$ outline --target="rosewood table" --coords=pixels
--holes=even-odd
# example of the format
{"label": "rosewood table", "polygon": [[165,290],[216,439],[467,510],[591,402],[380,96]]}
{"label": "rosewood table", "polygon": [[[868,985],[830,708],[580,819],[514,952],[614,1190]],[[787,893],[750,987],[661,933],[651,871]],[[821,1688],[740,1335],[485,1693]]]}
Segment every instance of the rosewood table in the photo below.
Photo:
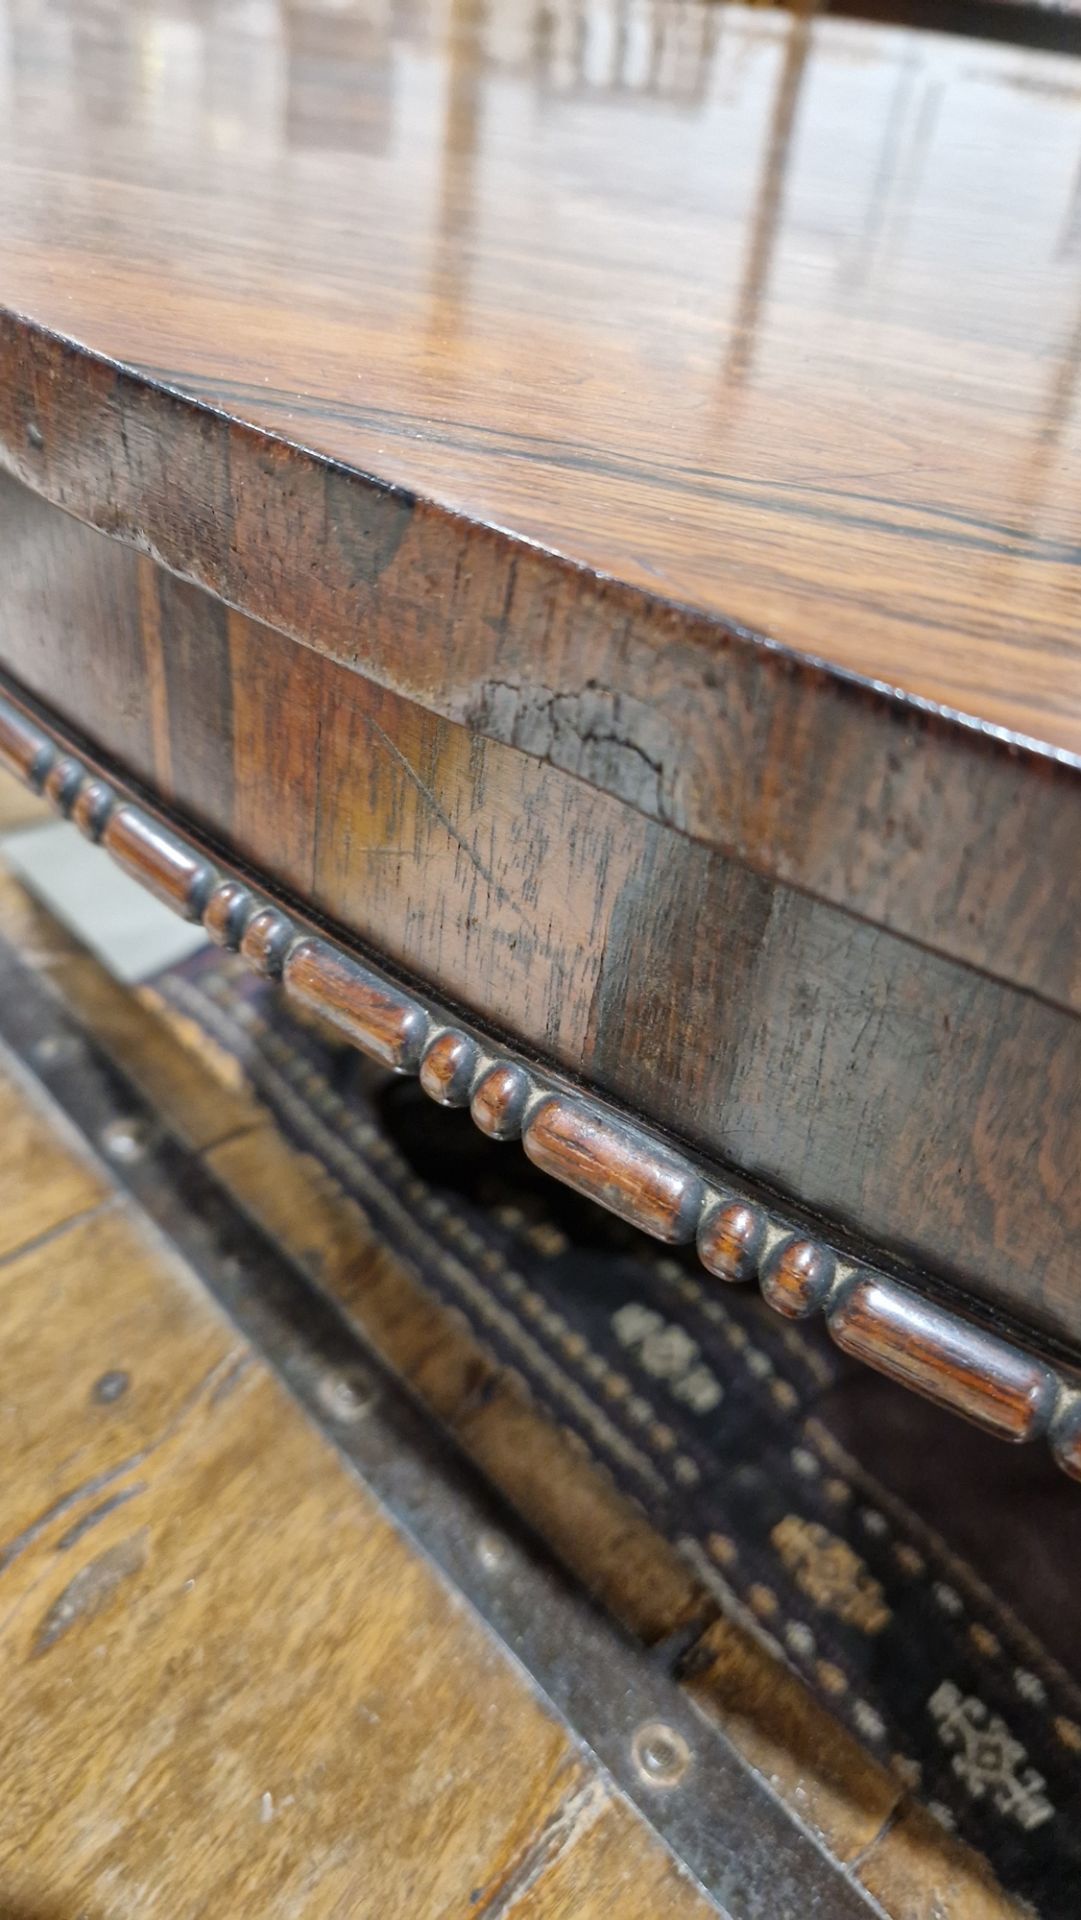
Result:
{"label": "rosewood table", "polygon": [[0,0],[0,757],[147,885],[372,1054],[649,1233],[697,1247],[716,1284],[756,1280],[781,1314],[821,1313],[842,1347],[1010,1440],[1046,1437],[1065,1470],[1081,1477],[1081,942],[1081,423],[1081,67],[1060,53],[839,18],[667,0],[422,0],[363,12],[297,4]]}

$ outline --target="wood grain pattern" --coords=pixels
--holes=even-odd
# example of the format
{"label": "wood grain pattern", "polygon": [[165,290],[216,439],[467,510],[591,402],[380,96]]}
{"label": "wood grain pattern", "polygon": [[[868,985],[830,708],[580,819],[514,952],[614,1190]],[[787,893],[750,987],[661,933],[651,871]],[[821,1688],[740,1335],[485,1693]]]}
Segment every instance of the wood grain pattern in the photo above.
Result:
{"label": "wood grain pattern", "polygon": [[[402,1539],[173,1260],[120,1206],[61,1225],[82,1165],[19,1093],[6,1117],[5,1134],[43,1134],[46,1148],[24,1188],[58,1223],[50,1242],[9,1250],[0,1305],[0,1578],[5,1596],[0,1648],[5,1704],[0,1745],[4,1811],[0,1906],[12,1916],[159,1910],[187,1920],[212,1908],[240,1916],[295,1908],[317,1917],[377,1912],[514,1912],[523,1916],[669,1915],[698,1920],[715,1911],[644,1823],[601,1779],[494,1641]],[[453,1820],[439,1782],[453,1781]]]}
{"label": "wood grain pattern", "polygon": [[629,1631],[650,1646],[689,1628],[710,1611],[706,1597],[686,1565],[561,1429],[528,1399],[513,1375],[495,1366],[449,1309],[444,1308],[374,1234],[356,1204],[345,1198],[311,1158],[298,1155],[274,1129],[223,1143],[210,1153],[212,1167],[247,1210],[279,1238],[446,1430],[563,1562]]}
{"label": "wood grain pattern", "polygon": [[[447,1021],[444,1010],[402,990],[328,942],[312,939],[302,921],[260,899],[186,843],[160,833],[157,824],[56,745],[41,725],[10,729],[9,770],[21,776],[29,737],[35,779],[60,810],[72,816],[87,783],[100,795],[108,813],[104,844],[119,825],[122,861],[132,872],[150,849],[149,884],[160,883],[159,841],[166,845],[170,872],[188,876],[171,901],[178,913],[196,913],[217,896],[227,903],[214,919],[216,933],[261,971],[281,978],[287,995],[295,962],[297,979],[291,997],[382,1065],[418,1073],[430,1045],[454,1041],[453,1054],[470,1064],[473,1118],[494,1139],[522,1138],[527,1152],[540,1168],[654,1237],[675,1244],[693,1241],[731,1277],[731,1242],[722,1223],[733,1225],[746,1278],[756,1270],[765,1300],[786,1317],[799,1318],[821,1310],[843,1348],[1003,1438],[1026,1441],[1049,1432],[1056,1458],[1072,1473],[1081,1384],[881,1274],[862,1273],[823,1241],[793,1231],[791,1221],[713,1183],[706,1172],[621,1116],[572,1093]],[[445,1078],[435,1075],[433,1096],[445,1104]]]}
{"label": "wood grain pattern", "polygon": [[[183,1138],[198,1140],[216,1101],[233,1123],[233,1133],[209,1152],[214,1169],[244,1209],[280,1239],[540,1534],[630,1631],[650,1644],[687,1631],[711,1611],[684,1565],[645,1521],[496,1368],[378,1241],[356,1206],[345,1202],[313,1160],[291,1149],[273,1127],[241,1129],[234,1065],[169,1013],[182,1045],[146,1005],[117,988],[93,959],[14,883],[0,879],[0,927],[25,955],[47,968],[63,999],[154,1093],[167,1124]],[[715,1621],[686,1658],[687,1679],[697,1699],[837,1858],[848,1861],[893,1920],[928,1920],[943,1903],[969,1920],[1002,1920],[1014,1910],[972,1854],[901,1794],[897,1782],[847,1736],[791,1673],[732,1621]],[[564,1864],[551,1868],[556,1888],[580,1849],[580,1885],[568,1895],[568,1920],[577,1920],[595,1887],[601,1912],[611,1913],[610,1874],[622,1900],[632,1902],[635,1888],[618,1870],[625,1862],[649,1893],[645,1913],[668,1912],[672,1889],[652,1887],[653,1864],[632,1830],[603,1814]],[[207,1078],[208,1063],[226,1078]]]}
{"label": "wood grain pattern", "polygon": [[30,1240],[47,1239],[68,1220],[98,1210],[107,1200],[107,1187],[90,1167],[63,1151],[49,1127],[36,1115],[7,1075],[0,1077],[0,1134],[5,1148],[0,1157],[0,1259]]}
{"label": "wood grain pattern", "polygon": [[830,1334],[843,1350],[1004,1439],[1022,1442],[1047,1429],[1055,1404],[1056,1384],[1050,1369],[906,1290],[868,1277],[847,1290],[826,1315]]}
{"label": "wood grain pattern", "polygon": [[[245,610],[436,711],[812,893],[1076,1006],[1081,683],[1075,621],[1077,298],[1068,242],[1078,104],[1073,65],[1029,50],[984,47],[974,69],[962,43],[853,23],[773,16],[653,7],[654,33],[674,61],[630,84],[575,69],[614,23],[605,4],[503,14],[433,3],[363,39],[347,13],[331,25],[315,69],[283,26],[184,15],[184,31],[232,101],[228,135],[196,82],[176,75],[167,106],[134,82],[160,24],[153,8],[121,23],[82,7],[77,72],[31,16],[12,25],[3,142],[1,459],[30,486]],[[153,671],[154,699],[128,718],[133,741],[167,734],[179,676],[198,658],[209,698],[219,696],[218,668],[193,634]],[[269,769],[280,750],[244,689],[231,719]],[[164,575],[149,588],[180,629],[188,588]],[[377,95],[381,109],[359,134],[354,103]],[[999,738],[994,728],[1031,737],[1051,754]],[[274,114],[279,85],[304,110]],[[766,651],[745,628],[801,652]],[[214,204],[213,238],[191,211]]]}
{"label": "wood grain pattern", "polygon": [[[438,719],[343,667],[233,613],[224,631],[216,603],[0,480],[0,511],[11,516],[13,547],[0,549],[0,583],[10,568],[22,585],[6,612],[0,590],[1,652],[25,682],[108,754],[238,857],[397,965],[533,1051],[715,1157],[890,1249],[901,1261],[931,1267],[1052,1335],[1077,1342],[1081,1327],[1074,1249],[1081,1230],[1081,1027],[1060,1009],[756,874],[533,758]],[[1033,924],[1026,892],[1042,833],[1011,850],[1016,813],[989,814],[976,841],[951,840],[953,852],[1010,889],[1012,926]],[[145,725],[148,661],[159,675],[172,660],[166,740]],[[202,648],[216,702],[204,700],[201,674],[184,679],[176,662],[189,656],[195,600],[203,601]],[[1071,888],[1079,826],[1040,899],[1064,907]],[[869,854],[882,824],[851,796]],[[1074,932],[1040,951],[1074,953]],[[925,799],[937,815],[942,789],[932,782]]]}
{"label": "wood grain pattern", "polygon": [[[200,919],[209,890],[209,870],[203,861],[156,824],[130,810],[111,811],[101,834],[102,844],[121,867],[165,904],[187,919]],[[63,798],[64,788],[61,784],[55,797],[50,788],[50,797]],[[94,815],[84,808],[81,819],[92,820]]]}
{"label": "wood grain pattern", "polygon": [[[84,40],[78,90],[47,38],[20,20],[8,57],[17,83],[23,62],[50,94],[49,149],[20,90],[6,129],[3,264],[8,305],[225,407],[392,486],[380,521],[404,536],[415,494],[569,554],[593,570],[721,615],[916,691],[1041,735],[1044,728],[1077,720],[1078,671],[1050,668],[1046,657],[1063,635],[1075,528],[1057,504],[1079,452],[1074,425],[1056,421],[1056,487],[1041,468],[1038,435],[1068,377],[1075,290],[1039,196],[1070,185],[1076,103],[1071,64],[1017,50],[985,49],[979,85],[968,80],[963,47],[836,21],[731,18],[722,36],[695,14],[684,94],[662,82],[561,97],[538,141],[521,130],[556,79],[531,6],[515,6],[498,29],[478,8],[430,6],[369,54],[395,68],[382,139],[338,145],[332,167],[299,127],[276,128],[258,91],[231,90],[237,146],[221,149],[198,91],[177,77],[169,108],[170,168],[154,165],[154,105],[125,79],[155,16]],[[867,197],[893,89],[906,58],[945,99],[929,152],[912,103],[903,136],[932,173],[903,250]],[[290,61],[280,33],[202,26],[193,12],[188,27],[223,79]],[[310,109],[339,128],[365,52],[348,18],[329,26]],[[188,229],[163,249],[172,200],[203,193],[219,206],[217,245],[194,254]],[[873,218],[879,244],[859,274],[821,285],[799,259],[812,234],[818,275],[836,267],[840,240]],[[779,94],[793,71],[806,110],[800,149],[769,153]],[[996,688],[981,666],[966,619],[981,617],[1007,655]],[[964,162],[984,118],[997,108],[1002,122],[996,168]],[[97,173],[83,176],[77,128],[92,113],[101,146]],[[562,32],[601,30],[609,12],[601,6],[566,9]],[[993,383],[1004,364],[1013,372],[1018,417],[1002,417]],[[87,238],[108,226],[109,242],[91,283],[81,271]],[[151,328],[143,301],[123,297],[151,274],[164,283]],[[462,82],[470,108],[431,124],[431,87],[451,106]],[[762,205],[763,174],[773,160],[791,193]],[[46,159],[57,182],[53,226],[37,172]],[[240,310],[249,324],[239,364],[229,353]],[[221,263],[243,247],[243,290]],[[664,291],[678,266],[687,296],[674,305]],[[551,375],[568,363],[584,376],[561,390]],[[875,586],[889,613],[870,639]],[[893,181],[895,220],[907,209],[904,177]],[[1022,256],[1027,274],[1007,279],[999,262]],[[898,352],[905,329],[917,329],[921,351]],[[565,182],[557,205],[543,191],[553,172]],[[357,334],[370,346],[358,379]],[[1044,133],[1039,167],[1027,142]]]}
{"label": "wood grain pattern", "polygon": [[[356,1205],[343,1198],[314,1160],[291,1149],[238,1079],[237,1064],[148,991],[138,997],[119,986],[23,888],[0,870],[0,930],[26,960],[45,971],[64,1004],[148,1094],[173,1132],[201,1152],[235,1197],[339,1303],[351,1320],[559,1556],[630,1631],[649,1644],[683,1630],[704,1611],[704,1596],[685,1566],[603,1476],[583,1463],[564,1434],[522,1397],[378,1239]],[[79,1167],[69,1156],[50,1166],[46,1129],[29,1132],[24,1156],[2,1189],[6,1217],[16,1221],[16,1196],[30,1209],[30,1232],[56,1220],[42,1202],[62,1191],[52,1165]],[[62,1202],[77,1208],[98,1198],[93,1187]],[[13,1103],[4,1136],[17,1143]],[[49,1172],[48,1182],[30,1178],[36,1169]]]}
{"label": "wood grain pattern", "polygon": [[[158,1029],[157,1023],[146,1021],[131,993],[96,963],[0,865],[0,926],[29,964],[44,971],[51,985],[79,1022],[85,1025],[151,1102],[164,1108],[184,1144],[202,1153],[222,1141],[265,1130],[266,1116],[230,1077],[222,1062],[215,1077],[208,1076],[204,1064]],[[36,1188],[32,1179],[19,1181],[14,1150],[11,1155],[11,1184],[3,1190],[3,1216],[15,1219],[17,1204],[33,1204]],[[26,1149],[30,1170],[45,1152],[44,1134],[36,1134]],[[56,1182],[50,1177],[47,1190],[56,1191]],[[44,1175],[49,1160],[39,1160]],[[14,1146],[16,1135],[5,1133]],[[97,1191],[91,1185],[91,1205]]]}
{"label": "wood grain pattern", "polygon": [[[1079,96],[1072,65],[1026,49],[981,49],[978,73],[958,43],[825,19],[727,14],[648,3],[662,60],[630,84],[622,35],[603,77],[591,63],[614,18],[605,3],[494,16],[465,0],[433,1],[360,43],[350,17],[328,22],[317,60],[280,20],[65,8],[55,33],[19,13],[3,43],[0,248],[0,656],[29,688],[226,854],[263,872],[282,903],[250,917],[238,937],[270,975],[287,964],[292,896],[535,1057],[634,1110],[688,1154],[722,1162],[888,1264],[916,1266],[1078,1351],[1081,1121],[1081,684],[1075,610],[1078,332],[1070,233]],[[184,74],[164,99],[147,78],[177,21],[238,104],[223,121]],[[125,836],[103,790],[53,761],[51,796],[93,835]],[[527,1114],[517,1066],[469,1088],[480,1123],[513,1135]],[[201,913],[203,872],[178,870],[165,831],[126,856]],[[285,87],[283,118],[252,79]],[[739,1248],[716,1241],[715,1264],[740,1268]]]}
{"label": "wood grain pattern", "polygon": [[554,1097],[541,1100],[531,1113],[523,1133],[524,1150],[537,1166],[657,1239],[678,1243],[693,1237],[703,1203],[703,1183],[684,1160],[664,1152],[657,1142],[638,1137],[624,1124],[609,1122],[584,1103]]}
{"label": "wood grain pattern", "polygon": [[419,1007],[408,996],[343,957],[322,941],[304,940],[291,946],[282,966],[282,983],[287,998],[303,1009],[317,1014],[381,1064],[403,1071],[417,1071],[429,1025]]}

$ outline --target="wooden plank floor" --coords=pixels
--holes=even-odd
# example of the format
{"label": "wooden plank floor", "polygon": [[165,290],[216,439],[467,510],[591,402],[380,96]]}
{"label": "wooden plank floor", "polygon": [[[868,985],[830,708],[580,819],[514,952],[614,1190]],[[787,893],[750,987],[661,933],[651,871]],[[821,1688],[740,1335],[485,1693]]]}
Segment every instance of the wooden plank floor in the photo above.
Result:
{"label": "wooden plank floor", "polygon": [[604,1783],[493,1639],[395,1530],[182,1268],[19,1084],[0,1076],[0,1273],[0,1633],[4,1710],[0,1726],[0,1913],[10,1920],[114,1920],[127,1915],[650,1915],[699,1916],[715,1910],[681,1875],[647,1825]]}
{"label": "wooden plank floor", "polygon": [[[5,1669],[0,1741],[0,1920],[109,1920],[151,1914],[612,1915],[714,1913],[638,1815],[599,1779],[484,1629],[397,1534],[190,1278],[19,1085],[0,1087],[0,1657]],[[694,1686],[697,1702],[894,1920],[1000,1920],[1014,1911],[976,1858],[949,1836],[734,1623],[718,1618],[670,1548],[508,1384],[329,1188],[321,1170],[289,1147],[242,1085],[224,1084],[129,991],[121,988],[21,888],[0,873],[0,933],[42,975],[250,1214],[263,1221],[568,1565],[645,1642],[701,1626]],[[27,803],[0,781],[0,828],[26,818]]]}

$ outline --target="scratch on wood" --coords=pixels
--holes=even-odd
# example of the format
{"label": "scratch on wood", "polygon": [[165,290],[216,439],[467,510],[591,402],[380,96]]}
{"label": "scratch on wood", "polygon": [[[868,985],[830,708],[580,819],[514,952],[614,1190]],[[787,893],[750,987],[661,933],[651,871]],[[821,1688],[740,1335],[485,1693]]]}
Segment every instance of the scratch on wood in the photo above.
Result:
{"label": "scratch on wood", "polygon": [[91,1618],[104,1610],[123,1581],[140,1570],[146,1559],[146,1529],[142,1529],[101,1554],[78,1572],[43,1617],[32,1644],[31,1658],[40,1657],[59,1641],[78,1621]]}
{"label": "scratch on wood", "polygon": [[[211,1406],[216,1405],[215,1394],[237,1368],[238,1350],[233,1348],[220,1362],[216,1363],[200,1381],[156,1440],[109,1468],[100,1471],[58,1498],[0,1549],[0,1574],[58,1518],[144,1463],[167,1444],[205,1393]],[[246,1358],[246,1350],[242,1350],[239,1357]]]}
{"label": "scratch on wood", "polygon": [[4,1572],[14,1561],[52,1522],[87,1498],[97,1493],[140,1464],[146,1458],[146,1450],[140,1450],[112,1467],[92,1476],[56,1500],[31,1522],[4,1547],[0,1549],[0,1573]]}
{"label": "scratch on wood", "polygon": [[255,1364],[255,1355],[249,1350],[240,1354],[233,1364],[227,1368],[209,1395],[209,1405],[215,1409],[236,1390]]}
{"label": "scratch on wood", "polygon": [[598,1777],[588,1777],[564,1797],[509,1870],[489,1892],[482,1888],[471,1899],[471,1912],[481,1920],[506,1920],[518,1907],[520,1902],[536,1885],[588,1832],[609,1803],[610,1795]]}
{"label": "scratch on wood", "polygon": [[77,1541],[114,1511],[134,1497],[146,1491],[147,1482],[141,1481],[119,1491],[79,1518],[56,1543],[56,1550],[60,1552],[69,1550]]}
{"label": "scratch on wood", "polygon": [[50,1227],[6,1250],[0,1256],[0,1267],[5,1267],[42,1250],[71,1231],[118,1207],[121,1203],[118,1194],[108,1194],[100,1201],[69,1215]]}
{"label": "scratch on wood", "polygon": [[464,853],[476,871],[499,900],[512,910],[529,932],[533,929],[521,906],[480,858],[474,846],[460,832],[410,762],[373,716],[364,713],[363,718],[370,733],[376,735],[388,753],[400,767],[448,834]]}

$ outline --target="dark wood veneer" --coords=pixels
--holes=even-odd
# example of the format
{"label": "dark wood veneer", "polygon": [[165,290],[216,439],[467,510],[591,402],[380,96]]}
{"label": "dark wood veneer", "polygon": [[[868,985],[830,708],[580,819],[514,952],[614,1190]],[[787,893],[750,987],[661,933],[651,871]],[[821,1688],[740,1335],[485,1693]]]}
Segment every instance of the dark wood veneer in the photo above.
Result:
{"label": "dark wood veneer", "polygon": [[[166,101],[149,85],[157,1],[127,13],[58,0],[45,33],[33,8],[13,19],[0,173],[0,660],[72,750],[47,755],[13,706],[7,757],[134,873],[390,1064],[418,1069],[428,1088],[652,1230],[698,1233],[703,1263],[721,1281],[755,1272],[781,1311],[840,1310],[845,1249],[878,1246],[884,1267],[924,1269],[1073,1354],[1081,1353],[1081,660],[1075,176],[1081,105],[1076,68],[1052,56],[840,21],[644,1],[661,46],[677,14],[697,30],[639,83],[581,64],[606,5],[488,9],[464,0],[391,12],[378,57],[349,10],[328,21],[324,57],[297,108],[288,40],[225,9],[178,14],[234,104],[228,125],[180,71]],[[964,1398],[944,1334],[923,1378],[888,1280],[871,1345],[926,1391]],[[515,1058],[488,1058],[467,1026],[436,1034],[395,972],[514,1042]],[[585,1105],[538,1106],[533,1062],[582,1086]],[[768,1238],[754,1192],[788,1196],[798,1228]],[[162,813],[113,805],[120,775],[149,794]],[[362,984],[337,934],[387,962]],[[594,1091],[639,1118],[609,1138]],[[1057,1406],[1054,1445],[1072,1459],[1076,1424]],[[739,1169],[732,1195],[708,1187],[704,1165]],[[268,900],[252,905],[229,865],[258,874]],[[276,117],[260,72],[294,104]]]}
{"label": "dark wood veneer", "polygon": [[[1019,1443],[1046,1436],[1065,1472],[1081,1477],[1077,1438],[1081,1389],[1074,1378],[895,1280],[841,1258],[821,1239],[791,1231],[791,1222],[730,1188],[621,1116],[552,1082],[547,1075],[505,1057],[479,1034],[461,1030],[447,1014],[311,932],[286,909],[271,905],[103,782],[0,697],[0,761],[46,795],[175,911],[205,924],[261,971],[282,979],[285,992],[384,1066],[411,1072],[447,1042],[459,1070],[468,1061],[475,1119],[500,1140],[520,1137],[534,1164],[654,1237],[676,1245],[697,1239],[701,1253],[716,1256],[718,1224],[723,1218],[741,1246],[744,1278],[757,1274],[767,1302],[789,1318],[824,1312],[830,1333],[845,1350],[1001,1438]],[[79,796],[89,788],[95,796],[91,812],[79,811]],[[436,1099],[444,1099],[444,1084],[437,1076]]]}
{"label": "dark wood veneer", "polygon": [[[169,571],[145,578],[144,622],[177,629],[186,608],[175,574],[432,713],[551,766],[702,845],[1075,1010],[1081,1009],[1081,969],[1075,938],[1081,891],[1071,853],[1081,836],[1081,776],[1071,754],[1048,752],[758,642],[735,628],[586,572],[384,490],[285,444],[276,447],[234,420],[198,408],[0,312],[0,465],[35,492],[161,560]],[[203,699],[219,690],[205,627],[161,666],[139,729],[182,730],[176,686],[198,657]],[[12,514],[22,565],[33,557],[26,509]],[[199,785],[199,761],[173,754],[176,778]],[[40,448],[27,435],[37,417],[48,420]],[[468,583],[450,601],[432,582]],[[378,530],[385,515],[402,520],[395,534]]]}
{"label": "dark wood veneer", "polygon": [[[76,69],[31,11],[13,24],[11,108],[0,135],[0,465],[41,494],[250,614],[471,732],[514,747],[767,874],[1076,1010],[1081,1004],[1076,846],[1081,835],[1081,656],[1075,620],[1081,442],[1073,403],[1081,343],[1070,225],[1079,112],[1075,64],[1051,55],[807,16],[649,5],[658,47],[681,35],[680,78],[554,80],[550,12],[519,0],[502,9],[423,3],[381,30],[379,57],[348,10],[334,17],[304,115],[277,121],[252,75],[291,87],[290,44],[196,8],[179,16],[230,100],[234,142],[185,68],[171,76],[167,136],[138,85],[155,8],[117,17],[84,0],[72,13]],[[327,154],[316,128],[348,129],[359,75],[370,61],[384,117]],[[556,9],[579,54],[611,22],[604,0]],[[153,724],[167,726],[172,660],[152,686]]]}
{"label": "dark wood veneer", "polygon": [[0,512],[18,537],[0,572],[0,653],[30,691],[155,794],[273,883],[522,1044],[728,1163],[915,1262],[960,1277],[988,1300],[1068,1341],[1078,1336],[1076,1249],[1081,1219],[1081,1023],[1057,1007],[775,882],[510,747],[482,739],[236,612],[0,479]]}

